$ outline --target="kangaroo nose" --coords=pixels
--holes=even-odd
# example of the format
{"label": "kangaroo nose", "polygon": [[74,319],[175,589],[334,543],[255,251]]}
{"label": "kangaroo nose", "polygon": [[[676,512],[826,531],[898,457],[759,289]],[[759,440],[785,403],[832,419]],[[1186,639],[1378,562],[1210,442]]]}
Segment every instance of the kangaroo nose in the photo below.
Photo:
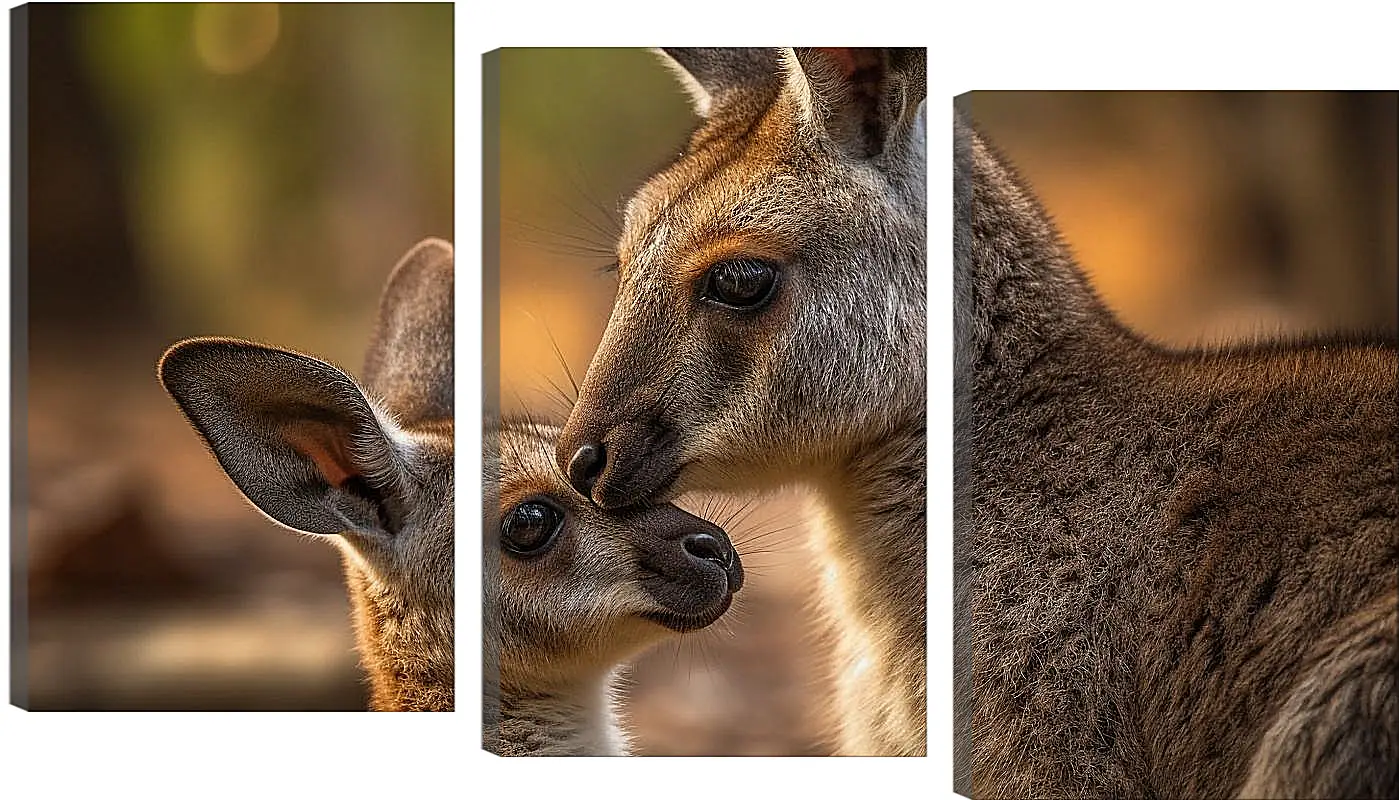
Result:
{"label": "kangaroo nose", "polygon": [[732,550],[711,534],[705,533],[695,533],[686,536],[682,541],[682,546],[688,554],[698,559],[715,562],[727,571],[732,561]]}
{"label": "kangaroo nose", "polygon": [[591,497],[593,485],[605,466],[607,458],[602,443],[585,443],[576,450],[568,464],[568,478],[572,486],[585,497]]}

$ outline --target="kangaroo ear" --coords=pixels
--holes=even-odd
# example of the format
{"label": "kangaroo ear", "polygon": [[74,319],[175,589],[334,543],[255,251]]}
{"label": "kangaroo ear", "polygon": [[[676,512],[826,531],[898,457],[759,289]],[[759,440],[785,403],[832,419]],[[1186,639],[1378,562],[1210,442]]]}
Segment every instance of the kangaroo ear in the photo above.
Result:
{"label": "kangaroo ear", "polygon": [[696,111],[702,117],[708,117],[716,107],[727,105],[733,98],[742,94],[769,92],[778,85],[778,54],[775,48],[659,48],[655,50],[676,74],[689,94]]}
{"label": "kangaroo ear", "polygon": [[454,416],[454,350],[453,345],[454,253],[452,245],[439,239],[426,239],[408,252],[391,273],[381,299],[377,328],[367,354],[363,374],[366,387],[387,405],[404,424]]}
{"label": "kangaroo ear", "polygon": [[792,98],[804,120],[824,133],[849,154],[857,158],[871,158],[882,154],[898,139],[908,133],[926,96],[926,50],[921,48],[789,48],[783,53],[782,63],[785,79],[783,93]]}
{"label": "kangaroo ear", "polygon": [[337,367],[307,356],[232,339],[192,339],[176,344],[165,353],[158,366],[159,379],[241,492],[261,511],[283,526],[311,534],[363,533],[392,535],[399,506],[402,455],[394,449],[392,422],[380,419],[354,381]]}

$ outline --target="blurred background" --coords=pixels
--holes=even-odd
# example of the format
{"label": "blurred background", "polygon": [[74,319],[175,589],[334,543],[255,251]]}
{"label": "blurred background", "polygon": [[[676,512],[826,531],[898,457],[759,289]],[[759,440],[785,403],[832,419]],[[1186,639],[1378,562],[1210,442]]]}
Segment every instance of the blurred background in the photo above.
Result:
{"label": "blurred background", "polygon": [[1390,92],[977,92],[958,98],[985,133],[1031,183],[1107,304],[1134,328],[1162,343],[1183,346],[1318,332],[1369,331],[1395,335],[1399,249],[1398,93]]}
{"label": "blurred background", "polygon": [[27,674],[27,694],[12,699],[32,709],[363,709],[368,701],[353,649],[349,610],[335,549],[276,527],[244,502],[154,378],[163,348],[190,335],[224,335],[253,339],[317,355],[358,373],[374,320],[380,288],[399,257],[426,235],[453,238],[453,12],[450,4],[34,4],[27,7],[28,81],[15,90],[28,101],[28,260],[12,267],[27,274],[27,366],[23,346],[23,289],[16,291],[15,503],[23,503],[27,585],[27,614],[12,626],[29,644],[14,650],[14,672]]}
{"label": "blurred background", "polygon": [[[1394,93],[1160,93],[976,92],[959,100],[1035,187],[1105,300],[1126,322],[1161,343],[1182,345],[1321,331],[1372,331],[1393,335],[1396,325],[1396,97]],[[502,408],[563,421],[569,409],[569,373],[580,381],[608,320],[616,279],[607,273],[624,200],[654,171],[678,156],[696,119],[672,75],[644,50],[580,49],[505,49],[500,59],[500,384]],[[817,755],[829,753],[822,657],[826,644],[811,605],[816,576],[805,551],[800,498],[789,495],[757,500],[748,519],[731,530],[754,573],[725,622],[654,650],[635,667],[625,701],[640,753],[662,755],[710,754]],[[946,254],[928,259],[933,281],[949,274]],[[741,506],[730,500],[711,520]]]}

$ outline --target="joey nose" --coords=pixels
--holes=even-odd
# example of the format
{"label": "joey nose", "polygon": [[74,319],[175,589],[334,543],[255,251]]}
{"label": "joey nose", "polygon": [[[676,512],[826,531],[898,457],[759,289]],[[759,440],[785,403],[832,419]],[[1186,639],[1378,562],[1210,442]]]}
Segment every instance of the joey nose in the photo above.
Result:
{"label": "joey nose", "polygon": [[721,532],[718,536],[705,532],[695,532],[686,535],[681,541],[682,548],[693,562],[707,562],[717,565],[724,573],[729,594],[736,593],[743,586],[744,574],[736,552]]}
{"label": "joey nose", "polygon": [[567,475],[570,483],[582,496],[591,498],[593,486],[606,464],[606,454],[602,443],[587,442],[581,445],[572,455],[568,464]]}
{"label": "joey nose", "polygon": [[705,533],[695,533],[686,536],[682,542],[683,549],[691,556],[701,560],[712,561],[727,570],[732,560],[732,550],[711,534]]}

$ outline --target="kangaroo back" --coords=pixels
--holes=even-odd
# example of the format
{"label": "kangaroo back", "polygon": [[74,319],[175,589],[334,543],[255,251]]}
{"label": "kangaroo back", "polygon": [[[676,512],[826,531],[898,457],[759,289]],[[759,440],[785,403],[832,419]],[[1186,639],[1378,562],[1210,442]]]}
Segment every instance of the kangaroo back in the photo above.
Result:
{"label": "kangaroo back", "polygon": [[1126,330],[1098,301],[1028,187],[959,112],[955,121],[954,406],[956,790],[976,796],[1224,797],[1243,796],[1392,796],[1399,755],[1393,678],[1399,506],[1395,379],[1399,362],[1393,342],[1363,340],[1272,343],[1194,351],[1164,351]]}
{"label": "kangaroo back", "polygon": [[376,710],[451,710],[453,703],[453,486],[452,313],[453,256],[450,244],[429,239],[407,254],[391,275],[381,303],[378,327],[368,355],[364,386],[334,365],[295,352],[234,339],[190,339],[170,347],[159,363],[159,378],[235,485],[256,508],[283,527],[332,540],[342,552],[362,659],[370,675]]}

